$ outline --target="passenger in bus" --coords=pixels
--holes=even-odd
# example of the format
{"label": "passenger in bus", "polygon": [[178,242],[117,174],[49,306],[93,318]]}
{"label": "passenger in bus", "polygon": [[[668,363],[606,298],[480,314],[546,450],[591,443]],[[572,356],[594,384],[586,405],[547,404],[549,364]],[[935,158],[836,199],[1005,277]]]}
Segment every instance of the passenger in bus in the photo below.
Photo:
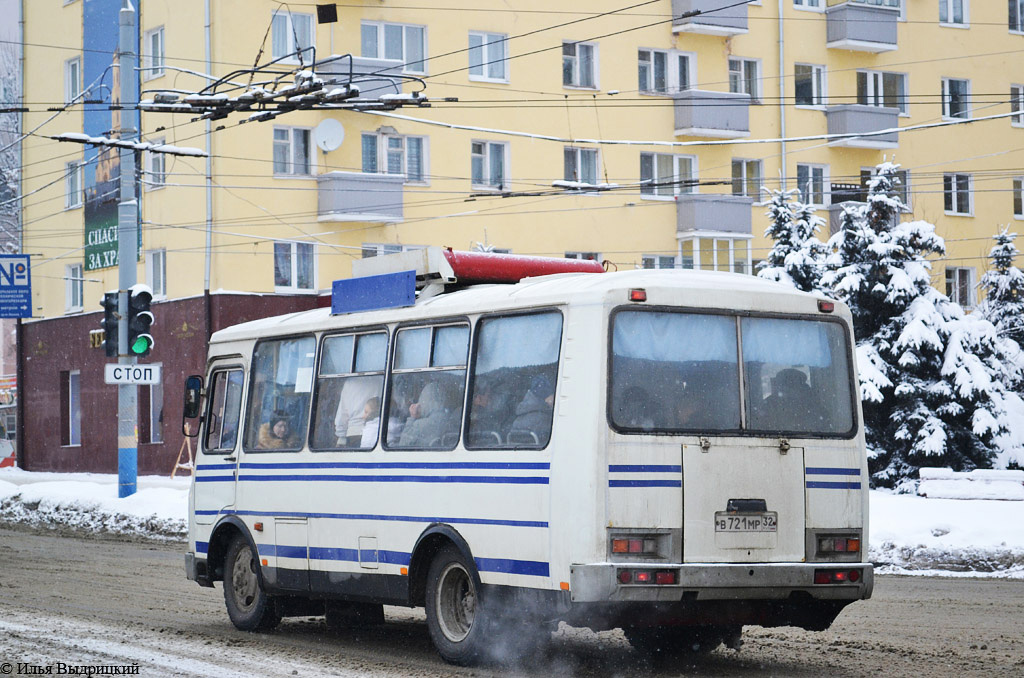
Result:
{"label": "passenger in bus", "polygon": [[505,430],[510,414],[509,407],[502,407],[503,399],[499,393],[494,381],[489,379],[478,379],[474,385],[473,396],[470,411],[470,429],[474,436],[479,438],[485,443],[496,442],[490,438],[498,437],[497,443],[503,442],[500,435]]}
{"label": "passenger in bus", "polygon": [[409,416],[404,425],[398,444],[403,447],[430,447],[439,445],[442,436],[452,430],[457,430],[458,426],[453,417],[451,400],[445,382],[433,381],[424,386],[416,402],[409,405]]}
{"label": "passenger in bus", "polygon": [[380,426],[380,407],[381,401],[379,397],[374,396],[368,399],[365,404],[363,414],[365,422],[362,431],[359,447],[362,449],[369,449],[375,446]]}
{"label": "passenger in bus", "polygon": [[380,377],[376,376],[348,377],[342,387],[337,411],[334,421],[334,428],[338,446],[345,447],[355,447],[360,446],[365,419],[364,410],[368,398],[380,395]]}
{"label": "passenger in bus", "polygon": [[[510,442],[531,442],[537,444],[543,444],[549,439],[551,430],[554,396],[554,388],[550,380],[545,376],[541,375],[536,377],[532,380],[530,388],[517,406],[509,435]],[[531,440],[525,440],[525,434],[531,434]]]}
{"label": "passenger in bus", "polygon": [[633,429],[650,430],[654,428],[657,409],[646,390],[638,386],[630,386],[623,391],[616,401],[617,406],[615,421],[622,426]]}
{"label": "passenger in bus", "polygon": [[290,417],[287,412],[276,410],[270,420],[262,425],[258,431],[256,449],[288,449],[300,447],[298,438],[291,429]]}
{"label": "passenger in bus", "polygon": [[766,423],[771,427],[799,429],[806,428],[809,422],[815,422],[822,417],[821,407],[815,400],[806,375],[803,371],[795,368],[786,368],[778,372],[771,380],[772,394],[765,399],[764,404],[768,418]]}

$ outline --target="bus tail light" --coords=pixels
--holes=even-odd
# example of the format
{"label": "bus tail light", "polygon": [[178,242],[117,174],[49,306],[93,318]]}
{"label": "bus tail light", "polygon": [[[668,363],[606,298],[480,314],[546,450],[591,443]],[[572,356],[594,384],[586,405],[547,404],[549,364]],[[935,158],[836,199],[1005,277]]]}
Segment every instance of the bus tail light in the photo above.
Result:
{"label": "bus tail light", "polygon": [[814,584],[819,585],[854,583],[858,582],[862,577],[860,569],[842,570],[818,569],[814,571]]}
{"label": "bus tail light", "polygon": [[826,313],[832,313],[835,307],[834,302],[825,300],[819,300],[817,304],[819,312]]}
{"label": "bus tail light", "polygon": [[854,537],[828,536],[826,537],[819,537],[817,542],[819,555],[848,554],[856,554],[860,552],[860,537]]}
{"label": "bus tail light", "polygon": [[611,541],[611,552],[617,554],[652,555],[657,555],[658,551],[658,544],[656,539],[646,538],[613,538]]}
{"label": "bus tail light", "polygon": [[678,573],[674,570],[624,569],[618,569],[617,575],[617,579],[620,584],[629,585],[629,584],[646,585],[669,586],[678,584]]}
{"label": "bus tail light", "polygon": [[635,302],[645,302],[647,299],[647,294],[645,289],[639,288],[629,289],[629,300]]}

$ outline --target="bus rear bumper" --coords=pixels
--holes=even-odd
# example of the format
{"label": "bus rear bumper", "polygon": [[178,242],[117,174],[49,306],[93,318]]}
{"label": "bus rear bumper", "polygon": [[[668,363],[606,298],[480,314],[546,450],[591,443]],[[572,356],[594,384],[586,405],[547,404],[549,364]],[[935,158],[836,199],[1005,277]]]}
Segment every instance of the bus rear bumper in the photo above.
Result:
{"label": "bus rear bumper", "polygon": [[[873,587],[873,566],[869,563],[777,563],[751,564],[671,564],[601,563],[596,564],[572,565],[570,575],[571,600],[575,603],[604,602],[653,602],[749,600],[786,600],[796,597],[825,601],[851,601],[870,598]],[[828,574],[831,583],[815,584],[816,572]],[[661,578],[675,583],[652,583],[658,573],[674,573],[674,578],[666,575]],[[649,573],[651,582],[638,581],[643,572]]]}

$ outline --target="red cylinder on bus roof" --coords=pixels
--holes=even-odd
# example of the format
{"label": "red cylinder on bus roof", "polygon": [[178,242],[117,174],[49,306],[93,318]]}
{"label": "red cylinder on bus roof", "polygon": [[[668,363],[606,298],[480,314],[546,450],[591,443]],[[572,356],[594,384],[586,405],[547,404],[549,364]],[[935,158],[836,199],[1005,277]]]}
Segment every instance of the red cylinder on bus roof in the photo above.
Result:
{"label": "red cylinder on bus roof", "polygon": [[604,272],[603,266],[595,260],[562,259],[558,258],[475,252],[457,251],[446,248],[442,252],[452,268],[460,284],[499,283],[515,283],[526,277],[575,272],[598,273]]}

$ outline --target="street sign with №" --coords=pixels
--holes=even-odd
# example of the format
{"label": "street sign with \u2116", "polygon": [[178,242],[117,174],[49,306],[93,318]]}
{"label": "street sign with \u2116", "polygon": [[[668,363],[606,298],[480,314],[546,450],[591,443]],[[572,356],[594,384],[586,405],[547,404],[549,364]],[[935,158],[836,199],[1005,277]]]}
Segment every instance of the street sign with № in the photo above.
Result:
{"label": "street sign with \u2116", "polygon": [[132,385],[155,384],[161,383],[161,370],[162,364],[105,364],[105,384],[123,384]]}
{"label": "street sign with \u2116", "polygon": [[30,261],[29,255],[0,255],[0,318],[27,318],[32,316],[31,306]]}

